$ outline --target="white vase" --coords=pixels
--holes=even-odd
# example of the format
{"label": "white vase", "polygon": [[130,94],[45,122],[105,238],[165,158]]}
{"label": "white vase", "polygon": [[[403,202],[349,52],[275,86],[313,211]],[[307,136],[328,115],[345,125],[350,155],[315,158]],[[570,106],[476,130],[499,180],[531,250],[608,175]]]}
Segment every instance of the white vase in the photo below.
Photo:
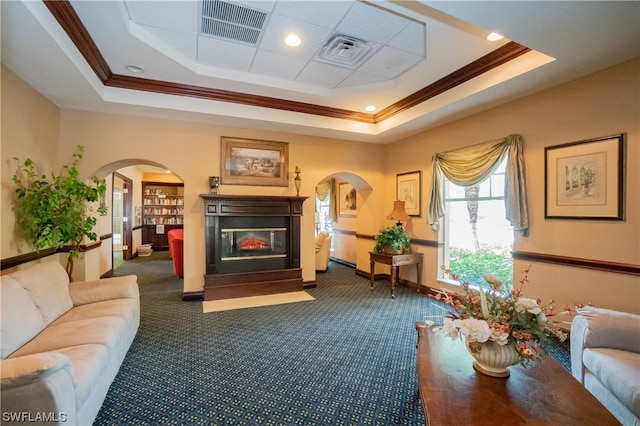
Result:
{"label": "white vase", "polygon": [[520,358],[515,344],[511,343],[504,345],[500,345],[492,341],[488,341],[483,343],[475,342],[465,342],[469,352],[475,360],[473,366],[475,370],[486,375],[494,377],[508,377],[510,374],[508,367],[519,362]]}

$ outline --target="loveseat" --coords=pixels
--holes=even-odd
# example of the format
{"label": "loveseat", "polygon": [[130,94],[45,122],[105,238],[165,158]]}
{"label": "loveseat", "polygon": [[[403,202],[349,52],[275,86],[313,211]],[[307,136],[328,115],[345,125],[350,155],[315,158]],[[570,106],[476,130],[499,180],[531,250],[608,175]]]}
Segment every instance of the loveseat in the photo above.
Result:
{"label": "loveseat", "polygon": [[134,275],[81,282],[70,282],[64,268],[57,261],[48,261],[1,277],[1,359],[0,364],[1,378],[0,399],[3,424],[24,424],[36,421],[52,424],[77,425],[88,425],[92,424],[135,336],[140,322],[140,309],[137,279]]}
{"label": "loveseat", "polygon": [[633,314],[592,307],[578,309],[578,314],[572,322],[570,338],[571,366],[573,376],[579,381],[624,425],[640,425],[640,315]]}

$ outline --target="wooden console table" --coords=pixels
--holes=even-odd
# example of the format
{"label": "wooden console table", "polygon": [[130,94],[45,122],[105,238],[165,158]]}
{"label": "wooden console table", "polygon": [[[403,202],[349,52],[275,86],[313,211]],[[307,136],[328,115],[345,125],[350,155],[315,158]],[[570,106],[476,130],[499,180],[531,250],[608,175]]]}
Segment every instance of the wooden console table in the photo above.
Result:
{"label": "wooden console table", "polygon": [[418,291],[420,291],[421,283],[421,271],[423,260],[423,254],[419,253],[392,255],[370,251],[370,277],[371,289],[372,291],[375,280],[375,262],[391,265],[390,266],[391,297],[395,299],[395,287],[398,282],[399,284],[399,267],[405,265],[410,265],[415,264],[417,269],[417,277]]}
{"label": "wooden console table", "polygon": [[563,425],[616,425],[620,424],[610,412],[563,367],[548,355],[544,355],[540,366],[525,368],[521,366],[510,367],[511,374],[509,378],[493,378],[477,372],[472,367],[473,360],[462,341],[453,342],[441,333],[436,333],[424,323],[415,323],[418,333],[417,378],[427,424],[436,425],[494,425],[498,424]]}

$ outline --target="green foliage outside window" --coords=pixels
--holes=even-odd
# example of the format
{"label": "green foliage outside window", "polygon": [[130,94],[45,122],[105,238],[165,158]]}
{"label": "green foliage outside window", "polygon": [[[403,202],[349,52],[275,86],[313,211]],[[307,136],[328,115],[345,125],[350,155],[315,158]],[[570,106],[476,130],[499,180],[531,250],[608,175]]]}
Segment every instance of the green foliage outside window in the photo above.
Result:
{"label": "green foliage outside window", "polygon": [[469,250],[460,248],[450,247],[449,256],[449,268],[454,271],[464,280],[472,284],[477,284],[484,283],[483,276],[486,272],[496,275],[503,282],[504,288],[510,290],[513,283],[512,258],[509,250],[503,247],[492,246],[494,247],[482,247],[477,250]]}

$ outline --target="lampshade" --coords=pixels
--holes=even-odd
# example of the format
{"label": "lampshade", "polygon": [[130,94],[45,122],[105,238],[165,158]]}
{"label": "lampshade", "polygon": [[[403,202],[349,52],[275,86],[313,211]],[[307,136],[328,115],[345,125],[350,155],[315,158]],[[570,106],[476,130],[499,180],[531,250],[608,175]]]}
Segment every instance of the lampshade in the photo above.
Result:
{"label": "lampshade", "polygon": [[405,209],[405,202],[403,201],[395,200],[393,210],[387,217],[387,219],[398,220],[397,225],[402,226],[401,221],[410,221],[410,218]]}

